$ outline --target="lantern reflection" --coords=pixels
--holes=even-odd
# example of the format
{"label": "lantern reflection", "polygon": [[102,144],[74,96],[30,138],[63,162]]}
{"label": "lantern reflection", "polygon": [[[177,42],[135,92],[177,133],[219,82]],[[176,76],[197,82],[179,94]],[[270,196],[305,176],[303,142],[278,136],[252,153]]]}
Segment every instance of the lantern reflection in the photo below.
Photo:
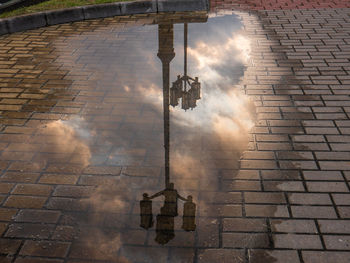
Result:
{"label": "lantern reflection", "polygon": [[[181,98],[182,109],[186,110],[195,108],[197,102],[201,97],[201,85],[197,77],[193,78],[187,75],[187,23],[184,24],[184,76],[178,76],[176,81],[173,82],[171,88],[169,88],[170,62],[175,56],[173,44],[173,26],[174,20],[173,23],[165,22],[158,22],[159,51],[157,55],[162,63],[163,93],[164,140],[165,156],[165,189],[157,193],[150,196],[146,193],[143,194],[143,198],[140,202],[140,226],[147,230],[153,227],[154,224],[152,206],[152,200],[158,197],[164,196],[164,201],[163,205],[160,209],[160,213],[156,217],[156,242],[163,245],[167,243],[175,237],[175,219],[178,215],[178,200],[183,201],[182,229],[186,231],[194,231],[196,228],[195,218],[196,214],[196,205],[193,201],[193,197],[190,195],[186,197],[181,196],[175,188],[174,184],[170,182],[170,114],[169,105],[174,107],[178,105]],[[188,20],[192,22],[206,22],[207,18],[207,14],[198,16],[198,21],[192,17]]]}
{"label": "lantern reflection", "polygon": [[[197,106],[196,103],[200,98],[201,89],[201,85],[199,81],[198,82],[198,77],[193,78],[187,75],[187,48],[188,38],[187,40],[188,32],[188,25],[186,22],[184,25],[184,74],[182,77],[179,75],[177,76],[177,80],[172,83],[172,87],[170,89],[170,106],[176,107],[179,103],[179,99],[183,100],[182,101],[182,109],[186,110],[195,108]],[[188,84],[189,90],[187,87]]]}

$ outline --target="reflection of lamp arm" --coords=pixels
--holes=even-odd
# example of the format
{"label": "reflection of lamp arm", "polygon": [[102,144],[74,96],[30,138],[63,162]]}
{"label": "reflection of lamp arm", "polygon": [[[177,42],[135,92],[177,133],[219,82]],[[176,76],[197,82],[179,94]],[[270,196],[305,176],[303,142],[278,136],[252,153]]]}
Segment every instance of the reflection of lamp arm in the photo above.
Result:
{"label": "reflection of lamp arm", "polygon": [[177,193],[177,197],[182,200],[184,201],[188,201],[189,200],[185,198],[178,194]]}
{"label": "reflection of lamp arm", "polygon": [[153,199],[162,195],[164,195],[164,191],[165,190],[161,191],[149,197],[149,199]]}

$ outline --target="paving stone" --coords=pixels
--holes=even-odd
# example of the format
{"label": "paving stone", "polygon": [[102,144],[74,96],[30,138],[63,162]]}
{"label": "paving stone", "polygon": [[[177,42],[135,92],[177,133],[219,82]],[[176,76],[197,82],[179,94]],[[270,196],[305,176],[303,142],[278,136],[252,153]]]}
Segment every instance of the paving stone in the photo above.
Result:
{"label": "paving stone", "polygon": [[285,199],[284,195],[280,193],[269,193],[251,192],[247,192],[244,194],[245,202],[248,203],[264,203],[281,204],[286,202]]}
{"label": "paving stone", "polygon": [[265,220],[261,219],[252,219],[244,218],[246,219],[236,218],[226,218],[224,219],[223,220],[223,231],[252,232],[266,232],[267,230],[267,225]]}
{"label": "paving stone", "polygon": [[309,180],[326,181],[342,181],[344,180],[342,176],[340,171],[303,171],[303,174],[305,178],[305,180]]}
{"label": "paving stone", "polygon": [[256,263],[260,263],[272,261],[279,262],[293,263],[297,263],[300,262],[299,259],[297,252],[292,250],[275,250],[277,249],[271,250],[256,249],[252,249],[248,251],[249,262]]}
{"label": "paving stone", "polygon": [[210,262],[217,260],[225,262],[232,260],[236,262],[245,262],[244,255],[244,251],[239,249],[204,249],[206,250],[201,250],[200,249],[198,258],[199,262],[203,263]]}
{"label": "paving stone", "polygon": [[343,263],[347,262],[350,258],[350,253],[348,252],[342,252],[338,251],[334,252],[327,251],[323,252],[309,251],[302,251],[302,256],[304,260],[304,262],[309,263],[317,263],[315,262],[324,263],[334,260],[337,262]]}
{"label": "paving stone", "polygon": [[332,194],[333,199],[336,205],[350,205],[350,197],[346,194]]}
{"label": "paving stone", "polygon": [[61,185],[57,186],[53,194],[53,196],[68,197],[88,197],[95,191],[95,187],[87,186],[66,186]]}
{"label": "paving stone", "polygon": [[62,263],[63,261],[64,260],[52,259],[45,258],[33,257],[17,257],[16,261],[14,262],[19,263],[45,263],[43,262],[50,263]]}
{"label": "paving stone", "polygon": [[269,247],[269,242],[268,235],[266,234],[244,233],[224,233],[222,234],[223,246],[225,248],[247,248],[245,247],[252,248],[265,248]]}
{"label": "paving stone", "polygon": [[328,194],[324,194],[316,193],[318,194],[304,193],[293,193],[288,195],[289,202],[292,204],[296,204],[315,205],[330,205],[333,203],[332,202]]}
{"label": "paving stone", "polygon": [[291,206],[292,213],[294,217],[299,218],[337,218],[334,208],[330,206],[309,206],[303,205],[305,206]]}
{"label": "paving stone", "polygon": [[70,244],[65,242],[43,241],[35,241],[27,240],[22,247],[19,254],[22,255],[34,256],[51,257],[65,257],[68,251],[69,247]]}
{"label": "paving stone", "polygon": [[76,175],[58,174],[45,174],[41,176],[39,182],[45,184],[74,184],[77,182],[78,178],[78,176]]}
{"label": "paving stone", "polygon": [[13,194],[33,195],[43,196],[47,196],[51,194],[52,190],[52,187],[50,186],[45,185],[29,184],[17,184],[15,188],[12,191]]}
{"label": "paving stone", "polygon": [[341,182],[307,182],[306,184],[309,190],[309,191],[316,192],[347,192],[349,191],[347,186],[345,183]]}
{"label": "paving stone", "polygon": [[349,206],[346,206],[342,207],[338,207],[338,211],[339,213],[341,218],[350,218],[350,208]]}
{"label": "paving stone", "polygon": [[282,220],[272,219],[271,222],[271,228],[273,232],[297,233],[312,233],[316,234],[317,230],[314,221],[310,220],[292,220],[294,219]]}
{"label": "paving stone", "polygon": [[17,224],[13,224],[9,225],[8,231],[6,232],[5,237],[20,238],[24,238],[43,239],[47,239],[51,234],[55,226],[51,225],[37,224],[25,223]]}
{"label": "paving stone", "polygon": [[273,236],[275,248],[289,248],[296,249],[300,248],[305,249],[321,249],[322,245],[320,239],[317,235],[311,235],[291,234],[277,234],[273,235]]}
{"label": "paving stone", "polygon": [[246,205],[245,207],[247,216],[260,217],[288,217],[288,211],[286,206],[280,205]]}
{"label": "paving stone", "polygon": [[42,208],[47,199],[46,197],[23,196],[18,196],[12,195],[5,201],[4,205],[5,207],[16,208]]}
{"label": "paving stone", "polygon": [[16,253],[22,242],[21,240],[8,239],[2,238],[0,240],[1,247],[0,245],[0,252],[1,254],[12,255]]}
{"label": "paving stone", "polygon": [[4,182],[8,182],[29,183],[34,183],[39,176],[40,175],[35,173],[17,172],[7,172],[2,176],[1,176],[0,180]]}
{"label": "paving stone", "polygon": [[28,209],[24,210],[20,210],[16,216],[15,221],[20,222],[24,222],[43,223],[57,223],[58,220],[61,214],[59,211],[55,211],[35,210],[31,210]]}

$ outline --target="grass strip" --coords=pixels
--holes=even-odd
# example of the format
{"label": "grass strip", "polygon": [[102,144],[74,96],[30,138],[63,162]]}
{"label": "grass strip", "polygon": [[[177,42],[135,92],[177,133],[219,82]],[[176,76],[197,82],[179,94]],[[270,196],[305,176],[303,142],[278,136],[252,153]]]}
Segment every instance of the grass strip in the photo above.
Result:
{"label": "grass strip", "polygon": [[127,1],[129,0],[49,0],[44,2],[30,6],[20,8],[0,14],[0,18],[4,18],[22,15],[51,10],[67,8],[79,6],[81,6],[99,4],[115,2]]}

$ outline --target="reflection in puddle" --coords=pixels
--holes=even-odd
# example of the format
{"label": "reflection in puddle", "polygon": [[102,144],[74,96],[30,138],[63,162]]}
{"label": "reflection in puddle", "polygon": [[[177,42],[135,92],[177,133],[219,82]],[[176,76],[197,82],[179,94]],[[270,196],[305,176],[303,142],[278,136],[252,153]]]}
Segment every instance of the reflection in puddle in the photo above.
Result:
{"label": "reflection in puddle", "polygon": [[[226,170],[233,178],[237,171],[239,158],[249,141],[248,132],[254,122],[254,105],[239,90],[239,80],[249,59],[249,41],[241,34],[239,18],[234,15],[208,18],[206,13],[168,18],[160,17],[155,20],[156,24],[143,27],[115,27],[117,38],[105,34],[82,36],[83,41],[66,39],[75,51],[79,64],[71,69],[77,77],[81,71],[94,71],[94,80],[83,83],[91,87],[95,81],[95,91],[104,93],[104,99],[98,106],[100,110],[108,109],[111,118],[120,116],[120,121],[112,122],[115,127],[102,128],[97,121],[99,114],[92,114],[85,109],[86,118],[92,130],[96,131],[95,142],[88,144],[93,148],[108,152],[108,158],[91,156],[89,165],[122,167],[121,176],[99,176],[90,184],[101,184],[92,196],[83,202],[89,206],[87,224],[95,227],[87,233],[81,234],[77,243],[87,247],[96,259],[112,260],[110,256],[102,256],[97,252],[113,246],[109,254],[115,256],[117,263],[124,259],[133,262],[166,262],[165,258],[170,257],[172,262],[177,262],[175,252],[168,252],[166,246],[192,249],[193,253],[184,253],[182,262],[190,262],[195,255],[195,248],[200,247],[208,248],[220,246],[219,218],[241,215],[241,204],[226,205],[231,193],[222,191],[221,173]],[[80,184],[88,184],[94,175],[86,175]],[[78,96],[77,100],[86,101],[86,107],[90,105],[89,98]],[[91,248],[91,242],[97,238],[101,246]],[[77,219],[78,226],[83,223]],[[179,199],[183,205],[178,205]],[[85,67],[79,68],[80,63]]]}
{"label": "reflection in puddle", "polygon": [[88,130],[87,125],[82,118],[73,118],[65,121],[59,120],[49,123],[41,127],[39,134],[47,136],[44,147],[46,147],[45,152],[50,153],[61,153],[65,154],[70,153],[80,153],[74,157],[74,161],[80,165],[84,166],[88,166],[90,163],[91,154],[89,145],[86,143],[90,141],[93,134],[92,132]]}
{"label": "reflection in puddle", "polygon": [[[56,61],[69,73],[66,77],[71,84],[71,90],[79,92],[73,101],[68,99],[60,101],[79,104],[81,118],[51,122],[43,129],[55,136],[55,144],[64,153],[74,153],[74,160],[69,158],[68,163],[81,166],[81,174],[77,182],[79,186],[94,191],[89,197],[69,199],[58,194],[49,203],[49,209],[61,209],[64,213],[59,223],[63,229],[58,240],[65,241],[64,237],[74,229],[73,243],[68,257],[76,259],[102,260],[110,262],[194,262],[201,260],[199,249],[218,248],[224,247],[221,235],[222,218],[241,217],[243,213],[241,192],[226,188],[233,180],[238,172],[240,155],[249,143],[248,133],[254,122],[254,106],[242,92],[239,82],[250,59],[249,40],[242,34],[240,19],[235,14],[208,18],[208,13],[196,13],[143,18],[146,26],[130,25],[136,18],[126,18],[118,23],[79,35],[58,38],[54,43],[59,55]],[[241,262],[245,256],[239,255],[236,262]]]}

